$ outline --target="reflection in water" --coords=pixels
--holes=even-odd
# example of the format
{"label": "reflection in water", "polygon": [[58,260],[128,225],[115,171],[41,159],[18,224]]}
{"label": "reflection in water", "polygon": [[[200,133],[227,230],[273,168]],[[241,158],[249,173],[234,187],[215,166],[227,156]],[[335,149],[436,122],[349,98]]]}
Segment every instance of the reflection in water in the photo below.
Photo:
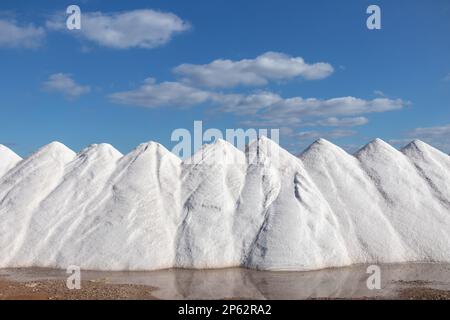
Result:
{"label": "reflection in water", "polygon": [[[164,299],[219,299],[236,298],[259,299],[300,299],[324,297],[337,298],[354,298],[378,296],[383,297],[394,296],[397,289],[409,286],[408,281],[416,281],[415,284],[425,285],[431,288],[450,290],[450,264],[442,264],[418,263],[416,264],[403,264],[381,265],[381,290],[369,290],[366,285],[366,281],[369,276],[366,272],[367,265],[359,265],[348,267],[305,272],[282,272],[260,271],[238,268],[207,270],[173,269],[145,272],[112,272],[82,271],[82,280],[103,280],[109,283],[118,284],[135,284],[146,285],[156,288],[151,294],[157,298]],[[6,279],[21,281],[35,281],[49,279],[65,279],[68,275],[62,270],[38,269],[6,269],[0,271],[0,276]]]}

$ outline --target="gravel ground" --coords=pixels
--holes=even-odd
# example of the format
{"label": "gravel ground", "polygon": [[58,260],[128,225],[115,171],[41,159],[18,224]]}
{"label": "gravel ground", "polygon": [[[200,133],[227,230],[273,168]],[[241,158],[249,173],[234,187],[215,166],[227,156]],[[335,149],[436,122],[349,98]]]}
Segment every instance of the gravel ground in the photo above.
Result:
{"label": "gravel ground", "polygon": [[65,281],[59,280],[55,280],[28,282],[17,282],[0,280],[0,300],[118,300],[116,299],[125,300],[129,299],[138,300],[152,300],[156,299],[151,295],[152,287],[137,285],[125,285],[108,284],[103,282],[93,281],[82,281],[80,290],[69,290],[66,285]]}
{"label": "gravel ground", "polygon": [[398,298],[405,300],[450,300],[450,291],[429,288],[415,287],[404,289],[400,290]]}
{"label": "gravel ground", "polygon": [[262,271],[240,268],[215,269],[207,270],[176,269],[136,272],[115,272],[81,271],[81,290],[69,290],[66,285],[67,274],[65,270],[29,268],[9,269],[0,269],[0,299],[100,300],[131,299],[188,299],[192,300],[203,299],[247,299],[251,300],[278,299],[296,300],[311,299],[377,299],[450,300],[450,264],[414,263],[406,264],[381,265],[381,289],[369,290],[366,281],[368,280],[367,265],[358,265],[346,267],[305,272],[278,272]]}
{"label": "gravel ground", "polygon": [[[66,286],[65,282],[61,280],[52,280],[28,282],[20,282],[0,280],[0,300],[126,300],[130,299],[135,300],[154,300],[156,299],[151,293],[154,288],[148,286],[123,284],[110,284],[100,281],[82,281],[80,290],[69,290]],[[415,300],[450,300],[450,291],[441,290],[424,287],[417,287],[414,286],[397,291],[399,295],[390,297],[390,299]],[[383,297],[372,296],[374,297],[361,297],[356,299],[383,299]],[[403,283],[406,285],[414,285],[414,281],[410,283]],[[231,299],[241,299],[241,297],[232,297]],[[331,298],[315,298],[319,300]]]}

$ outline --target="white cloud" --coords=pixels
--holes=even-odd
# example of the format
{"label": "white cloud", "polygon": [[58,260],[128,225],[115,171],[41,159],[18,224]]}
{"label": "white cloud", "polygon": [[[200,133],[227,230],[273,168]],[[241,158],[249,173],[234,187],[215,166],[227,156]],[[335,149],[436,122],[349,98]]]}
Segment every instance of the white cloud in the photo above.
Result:
{"label": "white cloud", "polygon": [[190,107],[204,103],[208,103],[219,111],[230,113],[246,118],[241,123],[246,125],[276,127],[289,125],[299,126],[303,121],[305,125],[340,127],[360,126],[368,123],[368,119],[362,116],[352,117],[357,115],[395,110],[403,108],[408,103],[400,99],[377,98],[372,100],[368,100],[352,97],[341,97],[324,100],[315,98],[304,99],[300,97],[284,98],[277,94],[267,91],[260,91],[247,94],[240,94],[224,93],[196,88],[180,82],[167,82],[157,83],[155,79],[149,78],[139,88],[128,91],[114,93],[109,96],[113,102],[150,108],[167,107]]}
{"label": "white cloud", "polygon": [[422,127],[416,128],[406,133],[406,138],[398,139],[393,139],[389,140],[390,143],[401,146],[406,144],[410,142],[415,139],[419,139],[435,147],[440,149],[445,152],[450,153],[450,124],[446,125],[429,127]]}
{"label": "white cloud", "polygon": [[254,114],[261,110],[262,110],[283,101],[283,100],[279,95],[266,91],[263,91],[250,94],[218,94],[214,95],[214,100],[217,104],[221,106],[221,112],[227,112],[234,113],[240,115],[245,115]]}
{"label": "white cloud", "polygon": [[122,104],[133,105],[150,108],[167,107],[186,107],[201,104],[212,98],[214,94],[209,92],[200,90],[177,82],[170,82],[156,83],[155,79],[151,78],[147,78],[141,86],[134,90],[115,93],[110,95],[110,98],[113,102]]}
{"label": "white cloud", "polygon": [[188,107],[197,105],[208,102],[215,106],[221,107],[221,112],[233,112],[243,114],[251,114],[255,113],[262,108],[268,107],[283,99],[275,94],[268,92],[260,92],[248,95],[240,94],[224,94],[200,89],[178,82],[167,82],[157,83],[154,78],[147,78],[141,86],[135,89],[128,91],[114,93],[110,95],[110,99],[116,103],[139,106],[148,108],[169,107]]}
{"label": "white cloud", "polygon": [[[352,97],[342,97],[325,100],[314,98],[305,99],[300,97],[288,98],[286,99],[274,94],[268,100],[269,94],[265,93],[266,99],[259,98],[265,103],[253,104],[255,103],[247,104],[247,100],[244,95],[239,95],[240,99],[236,99],[238,103],[234,103],[233,99],[221,99],[221,110],[239,115],[254,116],[250,123],[265,125],[271,124],[275,126],[282,125],[284,123],[299,124],[303,122],[305,126],[325,126],[346,127],[363,125],[368,123],[368,119],[364,117],[350,117],[356,115],[385,112],[400,109],[409,103],[399,99],[377,98],[378,99],[368,100]],[[257,100],[253,97],[252,101]]]}
{"label": "white cloud", "polygon": [[420,136],[427,137],[440,137],[444,135],[448,137],[450,136],[450,124],[447,124],[449,125],[430,127],[420,127],[413,130],[410,134],[410,135],[420,137]]}
{"label": "white cloud", "polygon": [[383,91],[379,90],[375,90],[373,91],[374,95],[381,97],[387,97],[384,93]]}
{"label": "white cloud", "polygon": [[348,116],[371,113],[377,113],[401,109],[409,103],[400,99],[378,98],[371,100],[366,100],[350,96],[345,97],[341,97],[324,100],[315,98],[309,98],[305,99],[301,97],[296,97],[285,99],[271,110],[271,112],[302,116]]}
{"label": "white cloud", "polygon": [[356,134],[357,132],[356,131],[348,130],[335,130],[327,132],[315,131],[305,131],[294,134],[297,138],[302,139],[312,140],[322,138],[330,139],[341,138],[351,136]]}
{"label": "white cloud", "polygon": [[331,127],[335,126],[348,127],[359,126],[364,125],[368,123],[368,119],[364,117],[356,117],[344,118],[328,117],[330,118],[323,119],[316,122],[315,124],[322,126],[331,126]]}
{"label": "white cloud", "polygon": [[31,24],[25,25],[18,25],[14,20],[8,20],[0,19],[0,47],[19,48],[34,48],[39,47],[42,43],[45,37],[45,30],[41,27],[37,27]]}
{"label": "white cloud", "polygon": [[277,118],[261,116],[255,119],[249,119],[241,121],[240,120],[240,124],[245,126],[248,127],[275,127],[280,128],[284,126],[299,127],[302,123],[301,119],[295,118],[281,118]]}
{"label": "white cloud", "polygon": [[[347,97],[335,98],[324,100],[313,98],[304,99],[300,97],[289,98],[285,99],[277,95],[265,92],[257,94],[258,97],[250,99],[252,103],[248,104],[248,100],[243,95],[239,95],[240,99],[236,99],[237,103],[231,99],[221,99],[220,110],[238,115],[248,117],[241,124],[254,127],[281,127],[285,126],[298,127],[314,126],[345,127],[361,126],[368,123],[368,119],[362,116],[354,117],[349,116],[379,112],[385,112],[402,108],[409,103],[399,99],[378,98],[373,100],[368,100],[352,97]],[[346,130],[344,131],[335,131],[327,136],[334,138],[339,134],[346,134],[353,131]],[[258,104],[252,102],[259,101],[263,101]]]}
{"label": "white cloud", "polygon": [[270,80],[285,80],[297,77],[302,77],[308,80],[322,79],[329,76],[334,70],[330,64],[321,62],[312,64],[306,63],[302,57],[292,57],[282,53],[272,52],[267,52],[253,59],[246,59],[238,61],[226,60],[219,59],[205,65],[183,64],[174,69],[174,73],[181,77],[182,81],[195,86],[218,87],[223,88],[232,87],[240,85],[255,86],[267,84]]}
{"label": "white cloud", "polygon": [[281,127],[285,126],[296,127],[315,127],[319,126],[326,127],[352,127],[366,125],[370,121],[365,117],[361,117],[341,118],[331,117],[310,122],[305,122],[299,117],[294,117],[287,115],[280,115],[276,118],[273,114],[271,115],[262,114],[253,119],[241,121],[240,124],[251,127]]}
{"label": "white cloud", "polygon": [[[81,30],[71,31],[71,34],[77,34],[86,39],[94,42],[102,46],[118,49],[123,49],[135,47],[150,49],[163,45],[170,41],[175,34],[188,30],[191,25],[174,14],[165,12],[161,12],[148,9],[142,9],[118,13],[86,12],[82,12]],[[58,17],[47,21],[47,27],[51,29],[60,30],[65,30],[65,22]]]}
{"label": "white cloud", "polygon": [[43,83],[43,88],[48,91],[60,93],[69,98],[76,98],[91,91],[89,86],[85,86],[78,84],[72,79],[71,75],[62,73],[56,73],[58,74],[53,74],[49,76],[48,80]]}

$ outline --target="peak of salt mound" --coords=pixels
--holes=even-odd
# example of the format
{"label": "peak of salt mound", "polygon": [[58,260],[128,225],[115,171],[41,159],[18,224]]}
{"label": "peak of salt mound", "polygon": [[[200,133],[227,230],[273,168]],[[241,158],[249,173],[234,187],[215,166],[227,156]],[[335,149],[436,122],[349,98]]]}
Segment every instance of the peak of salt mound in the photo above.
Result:
{"label": "peak of salt mound", "polygon": [[356,157],[360,157],[366,155],[381,154],[390,153],[390,154],[394,153],[394,154],[399,152],[399,151],[386,142],[379,138],[376,138],[367,144],[358,151],[355,154]]}
{"label": "peak of salt mound", "polygon": [[[21,161],[9,171],[13,175],[17,185],[19,185],[18,179],[26,179],[28,174],[32,172],[39,172],[46,176],[51,177],[52,175],[56,175],[56,171],[57,171],[76,158],[76,153],[61,143],[55,141],[42,147],[37,151]],[[44,171],[49,170],[48,173]]]}
{"label": "peak of salt mound", "polygon": [[416,139],[400,150],[405,155],[417,165],[415,166],[421,167],[424,172],[429,170],[437,165],[441,168],[447,168],[447,173],[436,173],[442,169],[433,168],[435,172],[434,175],[436,176],[445,177],[450,171],[450,157],[445,153],[422,141]]}
{"label": "peak of salt mound", "polygon": [[38,151],[41,150],[59,150],[64,151],[68,150],[73,151],[66,146],[60,142],[56,141],[53,141],[49,143],[40,148]]}
{"label": "peak of salt mound", "polygon": [[[76,153],[59,142],[52,142],[42,147],[37,151],[28,157],[19,162],[11,168],[8,173],[18,186],[19,184],[18,180],[22,179],[26,179],[27,175],[32,172],[39,171],[45,176],[57,175],[54,173],[76,158]],[[48,172],[43,172],[46,170],[41,167],[43,163],[44,163],[50,167]]]}
{"label": "peak of salt mound", "polygon": [[306,150],[301,153],[298,157],[308,169],[309,171],[314,172],[319,168],[331,166],[335,167],[338,166],[352,166],[356,160],[355,157],[343,149],[328,141],[322,139],[315,142],[309,146]]}
{"label": "peak of salt mound", "polygon": [[260,148],[265,147],[274,147],[281,148],[278,143],[277,143],[271,139],[266,136],[263,135],[258,138],[258,139],[251,142],[250,145],[254,144],[258,144],[258,145]]}
{"label": "peak of salt mound", "polygon": [[145,142],[138,145],[134,150],[138,150],[142,152],[151,149],[162,148],[166,149],[162,145],[154,141],[147,141],[149,142]]}
{"label": "peak of salt mound", "polygon": [[430,147],[430,145],[429,145],[423,141],[418,139],[415,139],[408,144],[409,145],[414,145],[419,147],[421,146],[426,147]]}
{"label": "peak of salt mound", "polygon": [[50,162],[57,166],[61,165],[63,166],[76,158],[76,153],[67,147],[63,144],[55,141],[46,145],[42,147],[19,163],[14,168],[13,174],[19,173],[24,170],[27,171],[37,167],[44,162]]}
{"label": "peak of salt mound", "polygon": [[323,138],[320,138],[316,140],[313,144],[326,145],[333,145],[333,146],[335,145],[331,142]]}
{"label": "peak of salt mound", "polygon": [[23,159],[22,158],[5,146],[0,144],[0,178],[5,174],[19,162]]}
{"label": "peak of salt mound", "polygon": [[181,162],[181,160],[174,154],[162,145],[162,144],[152,141],[139,144],[137,147],[123,158],[137,158],[143,155],[152,154],[161,159],[169,159],[176,162]]}
{"label": "peak of salt mound", "polygon": [[425,180],[431,191],[438,199],[445,199],[446,206],[450,208],[450,157],[446,154],[420,140],[414,140],[402,149],[401,152],[414,164],[415,168]]}
{"label": "peak of salt mound", "polygon": [[30,156],[27,160],[43,156],[49,156],[60,159],[69,161],[75,157],[76,153],[66,146],[60,142],[54,141],[42,147],[36,152]]}
{"label": "peak of salt mound", "polygon": [[254,141],[250,143],[246,149],[246,157],[248,157],[249,163],[267,165],[271,164],[277,167],[285,167],[287,166],[292,167],[299,163],[299,158],[298,158],[286,150],[282,148],[279,144],[265,136],[261,136],[261,137]]}
{"label": "peak of salt mound", "polygon": [[423,154],[428,152],[434,154],[439,154],[445,156],[446,156],[446,154],[430,145],[420,140],[416,139],[415,139],[403,148],[401,150],[403,153],[408,154],[415,153],[419,153]]}
{"label": "peak of salt mound", "polygon": [[265,136],[261,136],[256,140],[252,140],[254,141],[250,142],[247,148],[247,151],[255,151],[259,153],[263,153],[266,155],[268,155],[275,152],[288,153],[285,149],[284,149],[277,143],[271,139]]}
{"label": "peak of salt mound", "polygon": [[320,138],[314,142],[300,154],[300,157],[305,154],[312,153],[318,153],[316,152],[323,153],[327,153],[331,152],[336,153],[336,152],[343,153],[341,152],[346,153],[346,151],[326,139]]}
{"label": "peak of salt mound", "polygon": [[145,142],[140,144],[134,149],[129,153],[138,154],[140,154],[146,152],[153,152],[160,151],[163,153],[170,153],[164,146],[158,143],[153,141],[148,141],[150,142]]}
{"label": "peak of salt mound", "polygon": [[215,142],[204,144],[199,151],[203,150],[205,152],[217,150],[229,151],[234,150],[238,150],[234,145],[227,141],[219,138],[214,141]]}
{"label": "peak of salt mound", "polygon": [[376,148],[392,148],[392,146],[388,144],[388,143],[383,140],[379,138],[375,138],[375,139],[369,142],[366,146]]}
{"label": "peak of salt mound", "polygon": [[124,155],[121,153],[111,145],[109,144],[103,143],[101,144],[93,144],[89,146],[80,152],[78,156],[81,157],[85,157],[89,158],[94,157],[106,157],[114,159],[118,159],[122,157]]}
{"label": "peak of salt mound", "polygon": [[402,150],[409,149],[416,149],[421,150],[426,149],[432,146],[430,146],[424,142],[420,140],[416,139],[408,143],[404,148],[403,146]]}
{"label": "peak of salt mound", "polygon": [[207,148],[213,148],[232,149],[237,149],[234,145],[226,140],[219,138],[220,139],[216,139],[213,143],[205,144],[204,147]]}
{"label": "peak of salt mound", "polygon": [[221,139],[216,139],[213,143],[205,144],[191,157],[184,160],[183,163],[186,164],[196,164],[200,163],[211,164],[246,164],[245,154],[237,148],[232,144],[225,140]]}
{"label": "peak of salt mound", "polygon": [[1,144],[0,145],[0,157],[1,161],[8,160],[14,160],[19,161],[23,159],[19,156],[17,154],[7,147]]}

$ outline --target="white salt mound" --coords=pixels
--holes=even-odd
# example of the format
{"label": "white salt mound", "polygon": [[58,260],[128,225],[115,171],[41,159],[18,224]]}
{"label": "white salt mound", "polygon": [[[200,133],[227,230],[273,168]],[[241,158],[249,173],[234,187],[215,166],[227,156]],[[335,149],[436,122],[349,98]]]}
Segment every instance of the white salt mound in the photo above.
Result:
{"label": "white salt mound", "polygon": [[377,138],[353,156],[326,140],[319,139],[297,158],[267,138],[262,138],[249,145],[245,154],[223,140],[205,146],[191,158],[182,161],[161,145],[153,142],[142,144],[125,156],[108,144],[93,145],[76,154],[60,143],[51,143],[24,160],[0,144],[0,268],[19,267],[47,267],[66,268],[70,265],[77,265],[84,269],[107,270],[149,270],[174,267],[193,268],[218,268],[239,266],[275,270],[308,270],[349,265],[354,263],[450,262],[450,157],[421,141],[414,141],[399,151]]}
{"label": "white salt mound", "polygon": [[2,177],[8,171],[15,166],[18,162],[22,160],[18,155],[5,146],[0,144],[0,177]]}

